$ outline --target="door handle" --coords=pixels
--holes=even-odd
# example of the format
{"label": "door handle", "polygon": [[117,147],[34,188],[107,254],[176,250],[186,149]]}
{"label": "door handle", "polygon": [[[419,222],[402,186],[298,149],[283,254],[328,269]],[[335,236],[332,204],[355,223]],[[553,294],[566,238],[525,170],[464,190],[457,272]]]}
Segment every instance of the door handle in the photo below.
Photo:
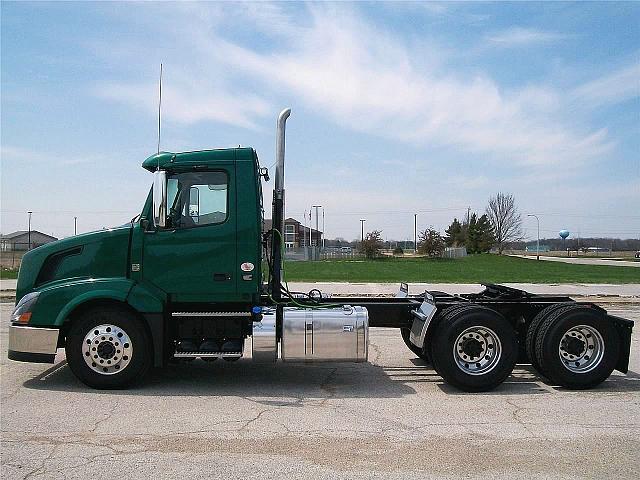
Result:
{"label": "door handle", "polygon": [[214,281],[226,281],[231,280],[231,276],[227,273],[214,273],[213,277],[214,279]]}

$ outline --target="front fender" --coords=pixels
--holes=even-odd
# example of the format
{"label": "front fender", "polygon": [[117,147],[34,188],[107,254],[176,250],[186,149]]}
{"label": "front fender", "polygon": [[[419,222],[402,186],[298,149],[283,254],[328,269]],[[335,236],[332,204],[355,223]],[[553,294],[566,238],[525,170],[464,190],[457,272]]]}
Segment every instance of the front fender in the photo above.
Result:
{"label": "front fender", "polygon": [[78,279],[70,281],[57,282],[47,286],[41,290],[40,296],[34,308],[29,324],[35,326],[50,326],[60,327],[72,311],[82,304],[93,300],[108,299],[125,302],[129,293],[134,285],[134,281],[124,278],[112,278],[110,279]]}

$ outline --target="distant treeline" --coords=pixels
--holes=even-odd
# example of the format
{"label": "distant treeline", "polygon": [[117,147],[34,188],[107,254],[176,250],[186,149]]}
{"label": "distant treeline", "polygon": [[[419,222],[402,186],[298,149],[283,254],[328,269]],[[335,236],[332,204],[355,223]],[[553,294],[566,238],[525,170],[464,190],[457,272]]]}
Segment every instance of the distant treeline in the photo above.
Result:
{"label": "distant treeline", "polygon": [[[564,247],[562,239],[558,238],[540,238],[540,245],[545,245],[554,251],[563,251],[565,247],[573,250],[591,247],[595,247],[607,249],[611,249],[615,251],[640,251],[640,239],[622,239],[600,238],[568,238]],[[360,240],[348,241],[343,238],[326,239],[325,246],[331,248],[347,246],[357,248]],[[414,246],[413,241],[400,241],[391,240],[383,242],[383,248],[388,249],[392,249],[398,247],[408,250],[413,250]],[[507,248],[515,250],[524,250],[527,246],[535,248],[536,240],[531,241],[521,241],[508,243]]]}
{"label": "distant treeline", "polygon": [[[539,245],[547,245],[551,250],[558,251],[562,251],[566,248],[573,250],[578,250],[591,247],[596,247],[606,249],[610,249],[614,251],[636,251],[640,250],[640,239],[622,239],[600,238],[568,238],[565,242],[560,238],[541,239]],[[533,241],[522,241],[509,243],[508,248],[516,250],[524,250],[527,246],[535,248],[536,242],[534,239]]]}

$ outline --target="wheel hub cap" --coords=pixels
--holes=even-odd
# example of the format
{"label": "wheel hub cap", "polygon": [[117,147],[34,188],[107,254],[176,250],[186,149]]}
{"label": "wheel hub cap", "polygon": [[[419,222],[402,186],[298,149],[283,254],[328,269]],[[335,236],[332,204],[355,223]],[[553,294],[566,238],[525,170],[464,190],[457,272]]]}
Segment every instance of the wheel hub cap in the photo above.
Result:
{"label": "wheel hub cap", "polygon": [[601,335],[598,330],[590,326],[584,325],[578,325],[565,332],[561,339],[559,346],[559,352],[560,358],[564,366],[569,370],[575,373],[585,373],[591,371],[599,365],[604,355],[604,342]]}
{"label": "wheel hub cap", "polygon": [[131,340],[127,333],[121,328],[117,326],[109,324],[103,324],[93,328],[85,335],[82,346],[82,355],[87,365],[94,371],[103,375],[111,375],[119,372],[128,366],[132,358],[133,348]]}
{"label": "wheel hub cap", "polygon": [[478,375],[485,374],[492,370],[499,362],[501,355],[501,343],[496,333],[492,330],[488,328],[480,326],[474,326],[466,329],[459,335],[454,344],[453,349],[453,355],[457,366],[464,372],[471,375]]}

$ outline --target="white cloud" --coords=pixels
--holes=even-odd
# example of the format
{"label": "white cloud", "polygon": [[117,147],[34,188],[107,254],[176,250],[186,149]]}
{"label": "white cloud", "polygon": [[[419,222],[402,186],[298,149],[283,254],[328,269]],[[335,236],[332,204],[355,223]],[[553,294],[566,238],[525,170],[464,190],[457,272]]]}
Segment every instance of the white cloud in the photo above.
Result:
{"label": "white cloud", "polygon": [[[271,111],[273,107],[264,99],[258,96],[244,92],[234,92],[226,86],[214,82],[194,80],[185,75],[178,75],[168,83],[164,82],[162,100],[162,118],[188,124],[204,121],[214,121],[239,127],[253,129],[257,129],[256,118],[262,117]],[[95,88],[95,94],[103,98],[135,106],[155,115],[158,108],[158,85],[149,83],[111,83],[101,85]]]}
{"label": "white cloud", "polygon": [[632,65],[621,68],[609,74],[586,83],[576,88],[572,93],[572,99],[577,102],[586,103],[593,107],[608,104],[613,104],[625,101],[640,96],[640,63],[637,62]]}
{"label": "white cloud", "polygon": [[486,36],[486,41],[491,44],[503,47],[513,47],[526,46],[536,44],[554,42],[567,39],[573,37],[570,35],[553,32],[521,27],[512,27],[507,29],[490,34]]}
{"label": "white cloud", "polygon": [[[471,77],[419,62],[430,45],[422,45],[418,51],[376,25],[365,22],[347,7],[309,6],[304,19],[289,17],[281,8],[247,9],[248,18],[275,39],[272,49],[257,44],[250,48],[230,40],[208,20],[198,23],[193,12],[180,18],[180,10],[171,17],[177,50],[184,52],[191,70],[167,83],[163,112],[168,118],[187,123],[210,120],[253,129],[260,118],[278,109],[273,98],[295,105],[300,102],[347,128],[418,145],[446,146],[467,153],[487,154],[496,161],[526,165],[575,165],[587,162],[612,149],[605,130],[590,131],[561,118],[561,93],[543,86],[530,86],[509,90],[502,88],[491,78],[481,73]],[[151,113],[157,110],[155,86],[112,84],[101,87],[101,95],[143,107]],[[494,42],[514,42],[549,41],[562,35],[518,28],[491,37]],[[252,86],[243,86],[246,79],[251,79]],[[273,19],[273,24],[264,21],[265,17]]]}

